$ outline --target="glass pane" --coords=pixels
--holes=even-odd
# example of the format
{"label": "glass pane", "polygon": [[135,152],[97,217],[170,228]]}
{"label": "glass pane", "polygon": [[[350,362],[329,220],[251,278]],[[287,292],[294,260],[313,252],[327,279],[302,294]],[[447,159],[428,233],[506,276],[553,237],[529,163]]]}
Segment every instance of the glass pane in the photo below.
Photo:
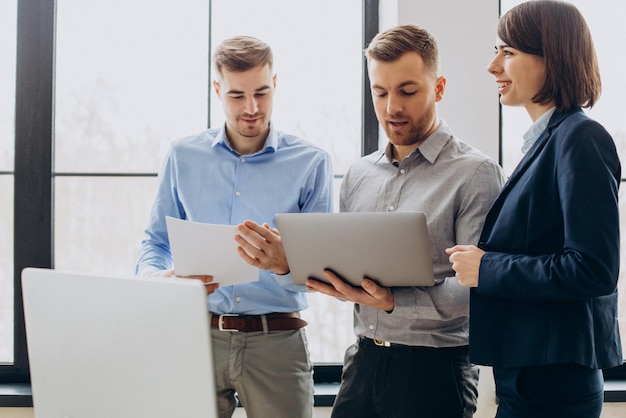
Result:
{"label": "glass pane", "polygon": [[13,277],[14,273],[13,266],[13,200],[14,196],[13,189],[14,180],[13,176],[4,175],[0,175],[0,190],[2,193],[2,198],[0,201],[0,364],[5,363],[12,363],[14,358],[13,351],[14,332],[13,327]]}
{"label": "glass pane", "polygon": [[[623,97],[626,97],[626,80],[621,72],[626,65],[626,55],[614,53],[626,43],[626,33],[623,29],[623,22],[621,18],[626,12],[626,3],[609,0],[599,0],[592,2],[581,0],[573,0],[569,2],[575,4],[584,16],[591,30],[598,57],[602,79],[603,89],[601,98],[594,108],[587,111],[590,116],[602,124],[610,133],[615,142],[623,165],[626,161],[626,120],[623,116]],[[521,157],[522,136],[532,122],[524,109],[503,106],[503,165],[508,174],[512,171]],[[626,293],[626,278],[622,267],[618,286],[620,291],[619,313],[621,325],[623,350],[626,355]],[[521,0],[502,0],[501,4],[503,13],[515,5],[521,3]],[[620,224],[621,231],[626,231],[626,220],[623,209]],[[622,183],[620,195],[620,206],[624,208],[624,185]],[[626,265],[626,259],[622,258],[622,266]],[[624,178],[624,168],[622,173]]]}
{"label": "glass pane", "polygon": [[[362,41],[361,32],[362,2],[358,0],[343,1],[329,0],[307,2],[288,0],[274,0],[269,8],[267,3],[250,0],[212,1],[211,44],[213,49],[224,39],[238,35],[252,35],[268,43],[273,49],[277,87],[272,118],[279,130],[299,136],[327,150],[332,156],[335,173],[343,174],[352,162],[360,156],[361,132],[360,111],[361,103]],[[302,313],[309,323],[307,332],[311,357],[314,362],[343,362],[344,349],[355,340],[352,328],[352,303],[343,303],[322,295],[309,295],[309,308]],[[216,127],[224,123],[221,104],[213,91],[211,101],[211,126]],[[334,183],[338,197],[340,178]],[[280,21],[280,25],[267,23]]]}
{"label": "glass pane", "polygon": [[204,129],[207,125],[208,73],[208,2],[204,0],[164,0],[154,3],[132,0],[113,0],[102,2],[87,2],[80,0],[57,0],[55,142],[56,172],[157,172],[171,139]]}
{"label": "glass pane", "polygon": [[[308,346],[313,361],[317,363],[325,362],[330,363],[343,362],[345,349],[355,341],[355,337],[352,326],[352,315],[354,303],[348,302],[343,302],[325,295],[310,293],[306,295],[310,307],[302,312],[302,317],[310,324],[307,328]],[[339,211],[339,190],[342,178],[334,178],[334,194],[335,211]]]}
{"label": "glass pane", "polygon": [[[11,173],[14,168],[14,147],[15,91],[17,1],[1,1],[0,6],[0,172]],[[0,175],[0,192],[2,196],[0,200],[0,364],[11,364],[14,360],[13,346],[14,338],[13,315],[13,205],[14,198],[13,187],[13,175]]]}
{"label": "glass pane", "polygon": [[133,275],[136,259],[155,193],[157,181],[156,177],[57,177],[55,183],[55,269],[125,276]]}
{"label": "glass pane", "polygon": [[13,171],[14,149],[14,127],[15,105],[16,30],[17,10],[17,1],[2,1],[0,4],[0,172]]}
{"label": "glass pane", "polygon": [[[362,0],[338,1],[334,0],[312,1],[272,0],[270,8],[267,3],[251,0],[212,1],[211,44],[213,49],[224,39],[238,35],[252,35],[268,43],[272,48],[274,55],[274,68],[277,75],[277,88],[274,103],[273,120],[279,130],[297,135],[324,148],[332,154],[335,173],[345,173],[350,163],[360,156],[361,128],[360,116],[361,96],[361,68],[363,60],[361,28]],[[211,104],[211,126],[216,127],[223,123],[224,118],[219,100],[212,89]],[[268,22],[280,22],[280,24],[268,24]]]}

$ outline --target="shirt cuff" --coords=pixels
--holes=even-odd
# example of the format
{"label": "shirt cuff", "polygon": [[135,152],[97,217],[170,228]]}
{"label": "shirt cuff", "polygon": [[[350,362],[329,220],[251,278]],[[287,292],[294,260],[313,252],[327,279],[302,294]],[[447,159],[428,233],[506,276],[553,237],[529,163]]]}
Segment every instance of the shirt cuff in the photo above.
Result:
{"label": "shirt cuff", "polygon": [[145,274],[157,272],[161,270],[158,267],[149,265],[147,265],[140,268],[137,272],[135,276],[138,278],[143,278]]}
{"label": "shirt cuff", "polygon": [[299,292],[306,292],[307,290],[306,286],[296,285],[293,280],[292,276],[290,272],[283,275],[280,275],[272,272],[272,275],[277,282],[280,286],[292,291]]}
{"label": "shirt cuff", "polygon": [[408,317],[414,313],[415,307],[415,301],[412,293],[410,289],[397,287],[392,287],[391,290],[394,297],[394,307],[393,311],[387,313],[392,315],[396,315]]}

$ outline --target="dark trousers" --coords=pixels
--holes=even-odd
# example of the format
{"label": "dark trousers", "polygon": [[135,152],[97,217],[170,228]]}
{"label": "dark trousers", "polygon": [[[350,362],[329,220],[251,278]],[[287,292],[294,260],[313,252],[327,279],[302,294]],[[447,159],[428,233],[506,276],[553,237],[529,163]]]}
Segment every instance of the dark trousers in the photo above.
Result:
{"label": "dark trousers", "polygon": [[476,409],[478,369],[469,362],[467,346],[447,348],[436,348],[401,346],[381,347],[376,345],[370,339],[361,339],[346,351],[341,385],[332,412],[331,418],[470,418]]}
{"label": "dark trousers", "polygon": [[493,372],[496,386],[496,394],[499,402],[496,418],[553,418],[557,417],[578,418],[590,418],[599,417],[602,409],[603,399],[603,378],[600,370],[591,369],[575,364],[557,364],[552,365],[512,368],[493,368]]}

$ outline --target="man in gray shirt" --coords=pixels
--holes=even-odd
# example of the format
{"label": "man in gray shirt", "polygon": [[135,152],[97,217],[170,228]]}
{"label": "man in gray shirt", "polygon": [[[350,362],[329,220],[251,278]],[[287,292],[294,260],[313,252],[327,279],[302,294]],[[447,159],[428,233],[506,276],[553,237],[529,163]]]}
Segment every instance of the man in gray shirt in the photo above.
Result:
{"label": "man in gray shirt", "polygon": [[505,181],[502,171],[496,163],[455,137],[444,121],[438,117],[436,103],[442,99],[446,83],[438,68],[438,48],[435,40],[426,30],[413,25],[402,25],[378,34],[366,50],[371,88],[376,114],[389,139],[387,147],[357,161],[346,174],[341,187],[340,211],[424,212],[427,218],[436,284],[432,287],[382,287],[364,277],[360,287],[352,287],[328,270],[324,274],[331,286],[315,280],[306,281],[309,289],[354,302],[354,329],[358,341],[346,351],[341,387],[331,417],[413,417],[452,418],[471,417],[476,410],[478,369],[469,362],[468,351],[469,292],[455,281],[445,279],[455,276],[444,249],[459,243],[477,243],[486,214]]}

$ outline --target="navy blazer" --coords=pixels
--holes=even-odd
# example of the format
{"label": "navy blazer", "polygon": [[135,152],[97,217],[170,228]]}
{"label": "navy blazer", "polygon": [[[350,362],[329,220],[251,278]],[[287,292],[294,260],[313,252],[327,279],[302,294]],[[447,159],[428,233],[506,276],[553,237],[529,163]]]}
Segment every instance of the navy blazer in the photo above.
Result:
{"label": "navy blazer", "polygon": [[563,363],[576,363],[592,368],[605,368],[622,364],[623,360],[617,320],[617,285],[620,257],[618,190],[621,179],[621,167],[614,143],[608,132],[598,123],[587,117],[579,108],[570,112],[553,114],[547,127],[516,168],[498,196],[486,218],[479,245],[486,252],[481,260],[478,287],[471,290],[470,317],[470,358],[474,363],[502,367],[514,367]]}

